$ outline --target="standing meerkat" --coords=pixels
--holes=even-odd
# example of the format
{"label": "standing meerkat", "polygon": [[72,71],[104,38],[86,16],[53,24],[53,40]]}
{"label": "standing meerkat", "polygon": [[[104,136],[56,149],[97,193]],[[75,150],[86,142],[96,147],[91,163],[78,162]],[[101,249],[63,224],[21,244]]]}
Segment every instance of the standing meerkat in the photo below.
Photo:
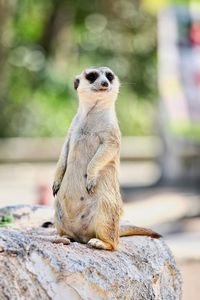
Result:
{"label": "standing meerkat", "polygon": [[83,71],[74,81],[74,87],[77,91],[79,100],[79,106],[78,111],[71,124],[58,162],[53,187],[53,193],[56,197],[55,202],[55,225],[58,233],[61,237],[61,243],[65,238],[65,244],[70,243],[70,239],[83,243],[87,243],[89,246],[100,249],[112,250],[116,250],[119,240],[119,236],[136,235],[144,235],[156,238],[161,236],[151,230],[130,225],[120,226],[120,219],[122,212],[122,202],[119,188],[118,177],[118,170],[120,155],[120,150],[121,136],[115,111],[115,103],[119,90],[120,84],[118,78],[111,69],[104,67],[97,68],[91,67]]}

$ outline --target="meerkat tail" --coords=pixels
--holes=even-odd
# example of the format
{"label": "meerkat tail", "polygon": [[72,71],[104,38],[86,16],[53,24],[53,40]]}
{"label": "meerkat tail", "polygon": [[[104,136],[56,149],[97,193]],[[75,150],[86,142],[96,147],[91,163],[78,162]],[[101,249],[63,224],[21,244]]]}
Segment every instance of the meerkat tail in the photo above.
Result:
{"label": "meerkat tail", "polygon": [[158,238],[163,237],[158,233],[153,231],[153,230],[145,228],[135,226],[131,225],[120,225],[120,230],[119,235],[122,236],[130,236],[134,235],[143,236],[148,236],[154,238]]}

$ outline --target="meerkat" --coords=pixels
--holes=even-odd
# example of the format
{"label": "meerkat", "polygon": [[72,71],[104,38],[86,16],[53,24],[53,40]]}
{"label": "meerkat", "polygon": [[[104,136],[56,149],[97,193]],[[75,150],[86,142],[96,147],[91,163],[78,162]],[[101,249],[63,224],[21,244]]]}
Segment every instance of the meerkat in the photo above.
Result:
{"label": "meerkat", "polygon": [[115,110],[115,104],[119,91],[120,83],[118,78],[110,68],[106,67],[91,67],[86,69],[79,75],[75,78],[74,87],[78,93],[79,103],[78,111],[72,122],[65,140],[57,166],[54,182],[52,187],[55,198],[55,226],[58,233],[62,238],[55,241],[69,244],[71,240],[86,243],[91,247],[108,250],[116,250],[119,242],[119,236],[138,235],[143,235],[158,238],[161,236],[152,230],[129,225],[120,226],[120,218],[123,211],[118,179],[118,171],[120,156],[121,135]]}

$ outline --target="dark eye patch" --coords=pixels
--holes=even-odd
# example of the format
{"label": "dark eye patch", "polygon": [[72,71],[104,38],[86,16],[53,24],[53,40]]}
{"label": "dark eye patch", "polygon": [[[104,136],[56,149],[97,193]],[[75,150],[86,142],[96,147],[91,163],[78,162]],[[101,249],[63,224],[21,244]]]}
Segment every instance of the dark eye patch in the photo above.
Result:
{"label": "dark eye patch", "polygon": [[100,75],[96,72],[91,72],[87,74],[85,75],[87,76],[85,76],[87,80],[91,83],[93,83],[99,76]]}
{"label": "dark eye patch", "polygon": [[112,82],[113,78],[114,80],[114,75],[110,72],[106,72],[106,76],[109,81]]}

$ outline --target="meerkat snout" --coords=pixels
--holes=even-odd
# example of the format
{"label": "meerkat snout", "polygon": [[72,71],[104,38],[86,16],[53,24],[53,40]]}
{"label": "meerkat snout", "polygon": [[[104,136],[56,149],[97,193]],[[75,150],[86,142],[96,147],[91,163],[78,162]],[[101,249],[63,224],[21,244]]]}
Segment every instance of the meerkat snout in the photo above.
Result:
{"label": "meerkat snout", "polygon": [[102,87],[108,87],[108,85],[109,85],[107,81],[102,81],[101,84]]}

